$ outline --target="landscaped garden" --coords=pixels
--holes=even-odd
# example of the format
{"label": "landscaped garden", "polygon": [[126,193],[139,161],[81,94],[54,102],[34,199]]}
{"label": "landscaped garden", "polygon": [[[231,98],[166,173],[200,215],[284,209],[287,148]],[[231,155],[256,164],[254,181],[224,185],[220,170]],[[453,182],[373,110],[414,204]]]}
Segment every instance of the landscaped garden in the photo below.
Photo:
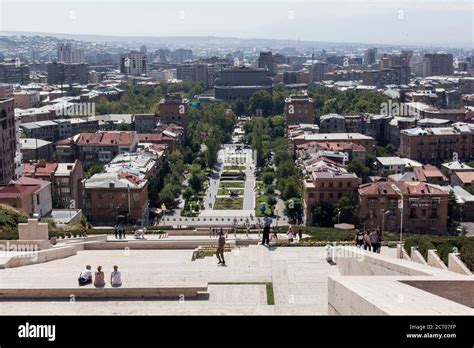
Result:
{"label": "landscaped garden", "polygon": [[243,198],[241,197],[232,198],[230,197],[217,197],[215,201],[214,208],[216,210],[241,210],[243,207]]}

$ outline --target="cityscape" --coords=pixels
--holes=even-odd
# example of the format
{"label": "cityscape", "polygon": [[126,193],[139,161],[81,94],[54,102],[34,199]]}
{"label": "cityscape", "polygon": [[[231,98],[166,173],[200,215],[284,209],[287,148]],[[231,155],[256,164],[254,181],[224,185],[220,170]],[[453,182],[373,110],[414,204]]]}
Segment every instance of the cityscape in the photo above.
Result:
{"label": "cityscape", "polygon": [[[336,0],[334,4],[319,1],[298,3],[230,1],[214,9],[215,3],[123,2],[123,8],[108,2],[0,2],[0,87],[0,313],[4,316],[303,316],[472,316],[474,312],[474,61],[473,6],[469,1],[415,1],[409,2]],[[414,333],[449,344],[458,339],[454,325],[430,332],[429,327],[402,329],[406,341]],[[29,326],[18,329],[18,338],[37,337]],[[153,30],[151,14],[163,21]],[[36,14],[44,19],[40,24],[30,20]],[[92,24],[101,18],[103,27]]]}

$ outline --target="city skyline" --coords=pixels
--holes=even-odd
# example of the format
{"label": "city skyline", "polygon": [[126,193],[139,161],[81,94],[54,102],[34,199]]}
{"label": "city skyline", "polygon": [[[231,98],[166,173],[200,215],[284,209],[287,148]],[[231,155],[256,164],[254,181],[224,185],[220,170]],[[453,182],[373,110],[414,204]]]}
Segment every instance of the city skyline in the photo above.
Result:
{"label": "city skyline", "polygon": [[[229,1],[217,4],[213,2],[183,1],[174,2],[160,1],[121,2],[116,6],[107,1],[88,1],[79,3],[75,1],[22,1],[16,2],[0,0],[1,31],[52,33],[59,35],[77,34],[121,37],[125,38],[144,37],[150,38],[203,36],[254,39],[308,41],[339,43],[384,44],[420,46],[437,46],[473,48],[473,5],[468,1],[384,1],[380,2],[352,0],[295,2],[289,4],[279,1],[260,1],[256,3]],[[229,21],[229,12],[232,16]],[[344,11],[339,10],[344,6]]]}

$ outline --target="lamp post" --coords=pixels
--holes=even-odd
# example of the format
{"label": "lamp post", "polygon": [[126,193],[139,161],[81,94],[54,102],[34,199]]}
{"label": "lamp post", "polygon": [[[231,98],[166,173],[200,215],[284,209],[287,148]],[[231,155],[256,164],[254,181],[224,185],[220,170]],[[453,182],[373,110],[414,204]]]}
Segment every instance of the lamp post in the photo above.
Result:
{"label": "lamp post", "polygon": [[385,215],[389,214],[390,213],[389,209],[388,211],[384,211],[384,209],[381,209],[382,217],[382,228],[381,233],[383,238],[384,229],[384,225]]}
{"label": "lamp post", "polygon": [[402,243],[403,225],[403,195],[400,189],[394,184],[392,184],[392,189],[399,194],[401,198],[399,203],[400,215],[400,243]]}

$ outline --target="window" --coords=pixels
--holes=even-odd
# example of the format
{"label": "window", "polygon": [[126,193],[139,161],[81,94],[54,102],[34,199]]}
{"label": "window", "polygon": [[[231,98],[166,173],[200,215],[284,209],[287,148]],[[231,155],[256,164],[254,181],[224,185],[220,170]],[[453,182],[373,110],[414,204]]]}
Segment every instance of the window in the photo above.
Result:
{"label": "window", "polygon": [[329,193],[329,199],[333,199],[333,193]]}
{"label": "window", "polygon": [[333,186],[333,182],[329,182],[329,187],[332,188]]}
{"label": "window", "polygon": [[135,201],[139,201],[140,199],[140,195],[138,193],[134,193],[133,196],[133,200]]}
{"label": "window", "polygon": [[338,185],[339,188],[342,188],[343,184],[342,182],[339,182]]}
{"label": "window", "polygon": [[346,185],[346,187],[350,188],[351,186],[351,182],[347,182]]}
{"label": "window", "polygon": [[319,198],[320,196],[320,200],[323,200],[324,198],[324,193],[320,193]]}

